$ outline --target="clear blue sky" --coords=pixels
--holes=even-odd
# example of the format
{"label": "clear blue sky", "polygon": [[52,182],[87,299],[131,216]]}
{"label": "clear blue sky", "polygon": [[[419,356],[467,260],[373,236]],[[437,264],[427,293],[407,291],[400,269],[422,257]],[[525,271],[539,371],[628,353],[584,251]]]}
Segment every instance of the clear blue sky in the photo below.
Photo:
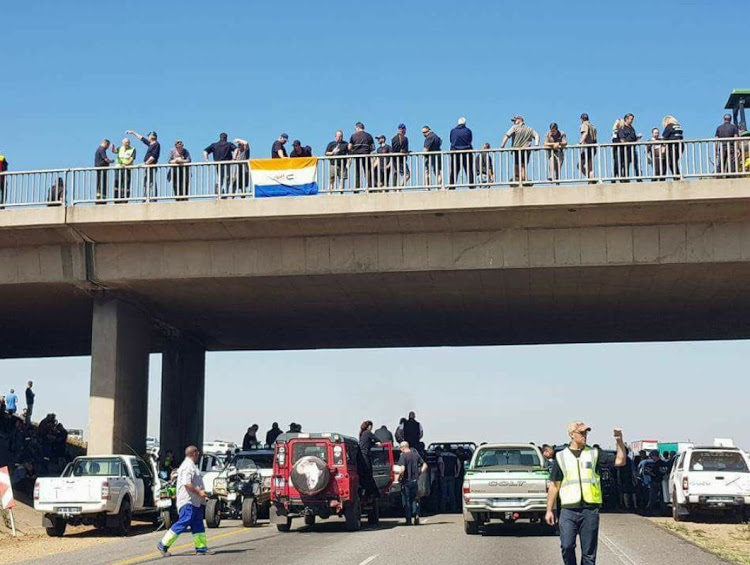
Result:
{"label": "clear blue sky", "polygon": [[[498,144],[514,113],[520,113],[542,134],[553,120],[575,138],[580,112],[587,111],[605,139],[614,118],[633,111],[638,130],[646,134],[666,113],[677,116],[689,137],[712,136],[731,88],[747,86],[742,58],[746,47],[736,1],[534,2],[391,2],[362,3],[282,2],[52,2],[12,2],[3,7],[0,150],[7,155],[13,170],[92,165],[94,151],[101,138],[120,139],[126,129],[158,132],[165,149],[180,137],[196,158],[221,130],[250,141],[256,156],[268,156],[272,141],[284,130],[320,152],[338,127],[351,134],[355,120],[363,121],[370,132],[391,135],[402,120],[416,142],[420,125],[429,124],[445,139],[458,116],[465,115],[477,141]],[[393,425],[408,409],[416,409],[430,439],[562,441],[565,422],[584,417],[596,428],[592,440],[607,444],[612,426],[623,425],[628,439],[706,440],[729,435],[750,448],[746,369],[750,342],[708,343],[210,354],[207,362],[207,437],[240,438],[244,427],[256,421],[265,430],[272,420],[302,422],[307,430],[333,428],[353,434],[364,417]],[[38,389],[38,412],[56,411],[70,428],[86,425],[89,359],[0,361],[3,390],[34,378]],[[153,356],[150,399],[150,432],[158,432],[159,356]],[[263,401],[281,388],[301,390],[279,406]],[[324,391],[335,388],[347,392],[343,403],[307,385],[318,378]]]}
{"label": "clear blue sky", "polygon": [[271,143],[283,131],[321,152],[338,127],[348,136],[359,119],[373,135],[383,132],[390,138],[399,122],[404,121],[414,142],[419,143],[419,126],[429,123],[445,140],[459,115],[465,115],[478,143],[486,140],[497,146],[514,113],[520,113],[542,134],[553,120],[571,135],[577,131],[580,112],[587,111],[605,139],[615,118],[633,111],[638,130],[645,134],[667,114],[678,116],[688,137],[712,136],[731,88],[745,86],[742,59],[746,45],[734,21],[739,5],[729,0],[603,2],[461,2],[438,0],[425,3],[384,0],[369,4],[336,2],[141,2],[115,3],[83,1],[70,3],[34,0],[4,5],[0,50],[3,54],[0,144],[14,170],[93,165],[93,153],[101,138],[122,139],[125,130],[157,131],[165,149],[182,138],[195,157],[222,131],[250,140],[255,156],[269,156]]}

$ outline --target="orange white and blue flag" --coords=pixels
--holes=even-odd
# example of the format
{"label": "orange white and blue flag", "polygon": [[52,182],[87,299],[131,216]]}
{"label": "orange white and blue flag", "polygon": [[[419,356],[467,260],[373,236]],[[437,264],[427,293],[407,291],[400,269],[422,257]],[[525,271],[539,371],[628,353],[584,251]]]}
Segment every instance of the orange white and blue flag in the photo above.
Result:
{"label": "orange white and blue flag", "polygon": [[308,158],[251,159],[249,163],[255,197],[264,197],[313,195],[318,193],[317,174],[317,158],[313,157]]}

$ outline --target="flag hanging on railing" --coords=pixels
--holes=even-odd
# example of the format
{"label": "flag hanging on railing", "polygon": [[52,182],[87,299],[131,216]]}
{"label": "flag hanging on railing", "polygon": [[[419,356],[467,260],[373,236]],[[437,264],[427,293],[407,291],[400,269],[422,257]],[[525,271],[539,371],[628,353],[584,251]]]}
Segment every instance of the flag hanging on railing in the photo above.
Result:
{"label": "flag hanging on railing", "polygon": [[316,178],[317,158],[309,158],[263,159],[251,159],[249,163],[255,196],[263,197],[313,195],[318,193],[318,186]]}

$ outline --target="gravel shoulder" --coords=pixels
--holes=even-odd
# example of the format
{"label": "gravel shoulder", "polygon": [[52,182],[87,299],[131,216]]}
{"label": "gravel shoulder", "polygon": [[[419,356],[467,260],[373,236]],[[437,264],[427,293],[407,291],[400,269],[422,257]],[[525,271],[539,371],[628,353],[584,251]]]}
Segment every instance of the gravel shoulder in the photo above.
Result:
{"label": "gravel shoulder", "polygon": [[750,565],[750,524],[731,524],[708,521],[692,522],[676,522],[670,518],[652,518],[651,521],[670,532],[708,551],[729,562],[741,565]]}

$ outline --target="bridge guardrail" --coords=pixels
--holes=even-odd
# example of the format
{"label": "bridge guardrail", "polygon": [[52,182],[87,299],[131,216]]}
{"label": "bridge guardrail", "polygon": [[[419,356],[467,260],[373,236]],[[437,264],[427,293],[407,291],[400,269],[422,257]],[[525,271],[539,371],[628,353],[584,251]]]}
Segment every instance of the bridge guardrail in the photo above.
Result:
{"label": "bridge guardrail", "polygon": [[[558,150],[544,147],[479,149],[425,153],[349,155],[345,157],[318,157],[316,176],[320,194],[337,194],[455,189],[460,188],[501,188],[522,185],[558,185],[740,177],[750,175],[750,138],[653,141],[623,144],[570,145]],[[160,165],[100,168],[75,168],[0,173],[0,206],[7,208],[23,206],[51,206],[254,197],[251,171],[247,161],[190,163],[185,165]]]}

